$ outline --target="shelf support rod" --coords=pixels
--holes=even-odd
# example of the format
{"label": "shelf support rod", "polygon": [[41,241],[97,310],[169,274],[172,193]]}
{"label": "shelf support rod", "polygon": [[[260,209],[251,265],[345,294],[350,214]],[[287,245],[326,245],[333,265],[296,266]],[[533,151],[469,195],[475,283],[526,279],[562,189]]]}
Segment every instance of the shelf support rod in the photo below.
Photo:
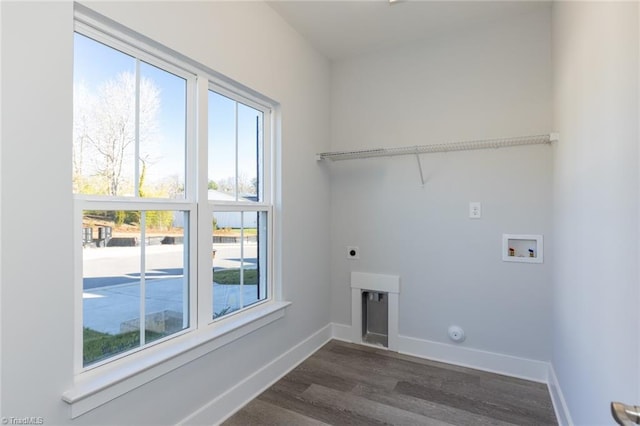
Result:
{"label": "shelf support rod", "polygon": [[424,178],[423,171],[419,154],[416,150],[415,156],[416,155],[417,160],[421,183],[421,184],[423,188],[426,182]]}

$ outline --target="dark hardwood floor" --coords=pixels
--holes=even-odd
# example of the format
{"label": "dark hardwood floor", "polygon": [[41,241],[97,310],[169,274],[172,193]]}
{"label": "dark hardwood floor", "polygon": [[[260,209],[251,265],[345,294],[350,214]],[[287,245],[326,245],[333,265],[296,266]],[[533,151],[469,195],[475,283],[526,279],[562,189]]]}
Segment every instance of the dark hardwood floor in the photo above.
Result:
{"label": "dark hardwood floor", "polygon": [[225,422],[226,426],[243,425],[475,425],[553,425],[557,424],[547,387],[543,384],[417,358],[379,349],[332,340],[284,377],[244,407]]}

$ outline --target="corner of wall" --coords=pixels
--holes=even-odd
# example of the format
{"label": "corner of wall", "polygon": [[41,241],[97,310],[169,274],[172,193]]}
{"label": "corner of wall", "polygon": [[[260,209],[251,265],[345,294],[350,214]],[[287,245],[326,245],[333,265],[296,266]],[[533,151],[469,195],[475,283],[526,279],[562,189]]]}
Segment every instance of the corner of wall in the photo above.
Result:
{"label": "corner of wall", "polygon": [[567,405],[552,364],[549,364],[548,378],[548,382],[547,384],[558,423],[561,426],[571,426],[574,424],[571,418],[570,412]]}

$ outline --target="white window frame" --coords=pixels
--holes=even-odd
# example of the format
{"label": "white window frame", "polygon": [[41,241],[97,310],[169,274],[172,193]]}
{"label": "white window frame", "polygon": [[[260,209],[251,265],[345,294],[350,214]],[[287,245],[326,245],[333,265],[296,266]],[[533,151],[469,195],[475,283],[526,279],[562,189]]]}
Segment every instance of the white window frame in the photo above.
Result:
{"label": "white window frame", "polygon": [[[206,207],[201,210],[203,221],[200,225],[212,227],[211,219],[214,212],[265,212],[267,216],[267,258],[266,262],[267,295],[265,299],[213,320],[213,311],[207,319],[201,317],[202,321],[208,320],[210,322],[223,321],[227,318],[253,308],[263,303],[267,303],[273,300],[273,264],[272,260],[273,247],[273,207],[272,203],[273,195],[272,191],[273,186],[271,166],[273,155],[271,136],[272,108],[269,107],[228,89],[220,84],[210,81],[207,88],[207,95],[211,91],[226,97],[234,101],[248,106],[263,113],[263,129],[262,152],[262,162],[261,167],[262,199],[256,202],[239,199],[235,201],[209,200],[207,192],[209,178],[207,173],[201,173],[200,188],[204,188],[204,193],[200,194],[202,200],[207,200]],[[213,282],[213,274],[212,269],[208,268],[207,272],[210,276],[209,282]],[[207,146],[202,148],[207,149],[206,153],[208,154],[208,138],[204,140]],[[201,299],[200,303],[209,303],[211,296],[206,301]],[[206,315],[210,314],[207,310],[202,310]]]}
{"label": "white window frame", "polygon": [[[184,248],[189,262],[183,266],[185,273],[189,280],[187,297],[189,317],[189,326],[185,329],[155,341],[109,357],[84,367],[83,362],[83,304],[82,300],[83,288],[82,262],[83,248],[76,243],[75,258],[75,285],[76,293],[75,316],[81,325],[75,327],[75,338],[76,344],[74,348],[74,370],[76,374],[96,368],[165,341],[194,328],[197,318],[196,306],[197,300],[197,289],[192,277],[196,277],[197,253],[197,214],[195,170],[196,140],[196,118],[195,114],[197,75],[184,68],[136,48],[117,37],[105,31],[101,31],[81,21],[75,21],[75,32],[119,51],[137,60],[143,61],[186,80],[186,109],[185,114],[186,124],[185,169],[185,190],[184,199],[171,199],[143,198],[136,195],[128,197],[119,197],[100,195],[74,194],[74,216],[75,232],[80,233],[83,211],[88,210],[104,210],[108,211],[129,210],[148,211],[159,210],[184,211],[188,213],[188,220],[184,236],[189,246]],[[76,236],[75,241],[81,241],[81,236]],[[146,247],[141,246],[142,255]],[[138,180],[136,164],[136,182]]]}
{"label": "white window frame", "polygon": [[[62,399],[71,405],[71,417],[75,418],[133,389],[283,317],[289,302],[282,300],[280,286],[276,284],[278,262],[274,258],[278,235],[275,228],[275,161],[274,126],[277,103],[243,86],[188,58],[97,14],[85,6],[75,4],[75,31],[137,58],[187,79],[187,150],[186,155],[185,198],[176,200],[129,197],[112,197],[85,195],[74,195],[74,229],[75,241],[81,241],[82,210],[165,210],[186,211],[189,215],[188,239],[189,243],[189,265],[183,265],[189,276],[189,327],[162,339],[86,367],[82,367],[83,332],[82,305],[82,247],[78,243],[75,250],[74,369],[73,386],[62,394]],[[209,89],[263,111],[263,200],[259,202],[239,201],[235,203],[209,202],[207,195],[208,123],[207,98]],[[267,298],[228,315],[213,320],[211,249],[212,220],[213,211],[264,211],[267,215]]]}

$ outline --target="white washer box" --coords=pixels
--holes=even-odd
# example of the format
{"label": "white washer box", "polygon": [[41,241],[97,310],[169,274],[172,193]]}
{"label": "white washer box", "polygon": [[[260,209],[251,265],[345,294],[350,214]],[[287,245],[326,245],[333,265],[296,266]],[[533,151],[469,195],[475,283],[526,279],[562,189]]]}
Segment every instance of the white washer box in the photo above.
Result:
{"label": "white washer box", "polygon": [[400,277],[396,275],[390,275],[356,272],[351,271],[351,278],[352,300],[352,323],[351,330],[353,343],[362,344],[367,344],[363,340],[363,328],[362,295],[363,291],[370,292],[382,292],[387,294],[387,313],[388,317],[387,326],[387,349],[394,351],[398,351],[399,344],[398,339],[399,331],[398,327],[399,307]]}
{"label": "white washer box", "polygon": [[543,263],[543,257],[544,253],[543,248],[543,235],[521,234],[503,234],[502,257],[502,261],[512,262],[535,263]]}

